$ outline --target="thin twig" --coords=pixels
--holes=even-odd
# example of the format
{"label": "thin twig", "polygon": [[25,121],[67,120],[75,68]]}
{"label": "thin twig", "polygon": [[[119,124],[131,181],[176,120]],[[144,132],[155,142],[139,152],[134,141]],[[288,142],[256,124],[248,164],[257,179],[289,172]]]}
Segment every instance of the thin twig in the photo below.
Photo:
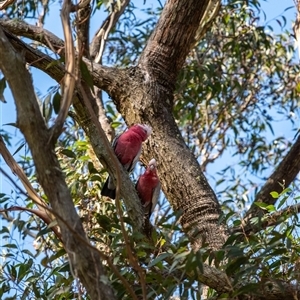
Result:
{"label": "thin twig", "polygon": [[[0,214],[2,217],[4,219],[9,222],[13,222],[15,218],[12,217],[6,213],[0,210]],[[36,234],[35,234],[31,231],[26,228],[22,227],[22,229],[21,229],[24,233],[25,234],[30,236],[34,239],[36,238]]]}
{"label": "thin twig", "polygon": [[114,21],[116,13],[117,12],[113,11],[110,16],[108,26],[106,30],[105,31],[102,27],[100,31],[99,30],[99,34],[101,37],[100,48],[98,53],[94,61],[97,63],[98,63],[101,61],[103,54],[103,53],[105,46],[108,35],[114,23]]}
{"label": "thin twig", "polygon": [[96,33],[91,43],[90,47],[91,51],[90,52],[91,58],[98,57],[94,60],[98,63],[101,62],[103,52],[107,38],[108,35],[111,29],[114,28],[117,22],[121,16],[124,12],[126,8],[129,4],[131,0],[122,0],[119,9],[115,8],[113,8],[113,12],[105,19],[100,28]]}
{"label": "thin twig", "polygon": [[65,0],[61,12],[61,17],[63,28],[65,40],[65,68],[66,72],[64,77],[63,88],[63,92],[61,105],[60,109],[59,114],[52,128],[52,132],[51,137],[49,142],[55,142],[61,132],[64,123],[68,113],[69,108],[72,102],[75,85],[77,74],[75,66],[75,52],[69,15],[70,13],[72,4],[70,0]]}
{"label": "thin twig", "polygon": [[[53,216],[52,215],[47,213],[43,208],[46,204],[39,196],[36,192],[22,169],[15,160],[13,156],[12,156],[7,148],[1,135],[0,136],[0,153],[6,163],[10,168],[13,174],[14,174],[19,178],[28,194],[28,195],[41,211],[48,214],[48,217],[53,220]],[[2,173],[5,174],[4,170],[1,169]]]}

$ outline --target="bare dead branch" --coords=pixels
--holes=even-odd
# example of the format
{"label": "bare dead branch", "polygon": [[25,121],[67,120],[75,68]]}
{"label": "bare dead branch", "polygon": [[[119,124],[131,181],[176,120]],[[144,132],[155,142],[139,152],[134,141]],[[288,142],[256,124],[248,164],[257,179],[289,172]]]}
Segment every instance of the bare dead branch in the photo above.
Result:
{"label": "bare dead branch", "polygon": [[115,137],[115,132],[113,128],[111,127],[110,123],[111,123],[106,115],[102,99],[102,91],[98,88],[94,86],[95,94],[95,100],[93,110],[94,110],[103,129],[106,135],[110,142],[112,142]]}
{"label": "bare dead branch", "polygon": [[109,22],[106,30],[101,29],[99,33],[101,34],[101,38],[100,47],[99,51],[94,61],[97,63],[100,63],[102,59],[103,54],[106,42],[108,35],[113,26],[116,13],[114,10],[109,17]]}
{"label": "bare dead branch", "polygon": [[49,5],[49,0],[43,0],[45,1],[41,1],[42,6],[42,10],[39,14],[38,19],[38,25],[39,27],[43,27],[44,25],[46,15],[49,9],[48,7]]}
{"label": "bare dead branch", "polygon": [[208,4],[205,12],[202,17],[197,31],[195,37],[196,42],[197,42],[202,38],[214,21],[219,12],[221,5],[221,1],[219,0],[211,0]]}

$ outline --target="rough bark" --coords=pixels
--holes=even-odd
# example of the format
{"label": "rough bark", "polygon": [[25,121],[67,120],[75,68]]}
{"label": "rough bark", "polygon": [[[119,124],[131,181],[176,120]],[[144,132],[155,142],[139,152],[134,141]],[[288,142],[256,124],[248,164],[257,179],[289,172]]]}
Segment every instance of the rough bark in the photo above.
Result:
{"label": "rough bark", "polygon": [[[214,249],[220,248],[226,237],[226,228],[218,223],[220,207],[214,193],[203,174],[197,161],[185,144],[172,114],[172,97],[176,79],[190,49],[195,43],[195,35],[206,6],[209,1],[185,0],[187,1],[172,0],[167,3],[157,26],[144,50],[137,67],[124,70],[113,69],[90,63],[85,60],[92,74],[96,86],[106,91],[112,98],[129,126],[134,123],[147,123],[151,125],[154,132],[144,148],[145,159],[150,160],[153,156],[158,162],[158,169],[162,183],[163,191],[175,210],[182,210],[181,222],[185,230],[189,235],[195,249],[200,248],[204,241]],[[30,48],[29,54],[25,54],[34,66],[45,68],[50,62],[37,61]],[[57,73],[63,69],[54,66],[45,70],[59,82],[63,75]],[[97,139],[99,138],[95,136],[89,140]],[[16,45],[20,45],[19,41],[15,41]]]}
{"label": "rough bark", "polygon": [[[129,124],[138,122],[150,124],[153,128],[153,132],[149,140],[145,145],[144,157],[148,162],[153,156],[158,162],[158,169],[162,184],[162,188],[167,198],[172,205],[175,211],[182,210],[182,215],[181,222],[184,228],[188,233],[195,248],[198,249],[203,244],[203,240],[210,245],[213,249],[217,249],[224,243],[225,237],[225,228],[218,224],[218,220],[220,212],[220,208],[214,193],[207,182],[202,172],[198,163],[184,142],[169,108],[165,106],[162,99],[167,97],[166,93],[161,93],[155,98],[150,96],[151,92],[146,85],[142,85],[137,79],[134,83],[132,79],[131,84],[133,88],[129,90],[127,85],[128,97],[122,97],[120,102],[115,102],[118,108]],[[135,75],[143,76],[139,69],[135,69]]]}
{"label": "rough bark", "polygon": [[0,20],[0,24],[3,28],[12,33],[18,36],[21,36],[29,38],[39,42],[43,44],[54,52],[58,52],[62,55],[64,52],[64,41],[59,38],[51,32],[41,27],[31,25],[23,21],[13,19],[13,20],[4,19]]}
{"label": "rough bark", "polygon": [[[92,299],[115,299],[113,292],[107,281],[100,279],[105,275],[101,260],[98,252],[87,246],[88,242],[79,217],[76,213],[72,199],[54,151],[54,146],[49,143],[50,139],[50,135],[40,111],[35,95],[30,75],[26,68],[25,63],[22,57],[11,45],[0,27],[0,57],[6,57],[0,61],[0,67],[4,74],[9,84],[15,100],[17,109],[17,124],[27,140],[35,165],[39,182],[43,188],[54,211],[60,216],[57,220],[60,227],[65,248],[69,256],[70,264],[74,276],[79,277],[86,289]],[[76,235],[72,234],[66,224],[67,222],[76,233]],[[18,76],[15,76],[15,70],[18,70]]]}
{"label": "rough bark", "polygon": [[138,122],[149,123],[153,129],[153,133],[147,146],[147,160],[154,156],[158,162],[158,169],[162,182],[163,191],[175,210],[182,210],[181,223],[184,229],[189,235],[195,249],[200,248],[204,242],[209,244],[213,249],[217,249],[224,243],[226,236],[226,229],[218,223],[220,212],[220,207],[215,195],[202,172],[197,161],[184,142],[172,114],[172,105],[174,86],[176,79],[190,49],[195,44],[195,36],[204,13],[209,1],[179,1],[174,0],[166,3],[160,19],[142,54],[135,72],[135,79],[131,82],[133,93],[125,99],[115,101],[118,108],[128,123]]}
{"label": "rough bark", "polygon": [[92,10],[89,1],[80,1],[86,5],[84,7],[79,9],[77,15],[77,52],[86,57],[89,57],[89,33],[90,21],[90,17]]}

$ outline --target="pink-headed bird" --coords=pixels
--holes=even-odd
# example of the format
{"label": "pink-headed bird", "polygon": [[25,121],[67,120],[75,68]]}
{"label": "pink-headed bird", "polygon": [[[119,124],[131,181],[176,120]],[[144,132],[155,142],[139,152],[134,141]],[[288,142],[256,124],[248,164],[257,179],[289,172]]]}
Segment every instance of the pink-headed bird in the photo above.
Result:
{"label": "pink-headed bird", "polygon": [[[116,155],[118,159],[125,169],[130,173],[133,169],[139,159],[141,153],[142,147],[142,143],[148,138],[152,131],[151,127],[147,125],[143,124],[135,124],[126,131],[115,138],[113,142],[112,146]],[[112,199],[115,199],[115,185],[112,178],[109,176],[104,185],[101,192],[101,195],[109,197]]]}
{"label": "pink-headed bird", "polygon": [[141,202],[144,209],[145,214],[149,218],[155,207],[158,201],[160,190],[161,185],[157,173],[157,165],[155,159],[151,159],[149,162],[145,172],[139,178],[136,184],[136,189]]}

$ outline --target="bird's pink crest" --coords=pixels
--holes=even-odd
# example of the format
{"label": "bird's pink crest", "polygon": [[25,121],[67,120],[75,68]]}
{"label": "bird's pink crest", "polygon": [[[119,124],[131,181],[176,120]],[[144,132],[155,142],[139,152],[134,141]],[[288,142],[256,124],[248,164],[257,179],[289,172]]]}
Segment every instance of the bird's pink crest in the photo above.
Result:
{"label": "bird's pink crest", "polygon": [[152,132],[152,128],[149,126],[145,124],[135,124],[140,127],[144,130],[146,131],[147,135],[148,138]]}
{"label": "bird's pink crest", "polygon": [[153,158],[149,161],[148,166],[152,169],[156,169],[157,165],[156,160]]}

